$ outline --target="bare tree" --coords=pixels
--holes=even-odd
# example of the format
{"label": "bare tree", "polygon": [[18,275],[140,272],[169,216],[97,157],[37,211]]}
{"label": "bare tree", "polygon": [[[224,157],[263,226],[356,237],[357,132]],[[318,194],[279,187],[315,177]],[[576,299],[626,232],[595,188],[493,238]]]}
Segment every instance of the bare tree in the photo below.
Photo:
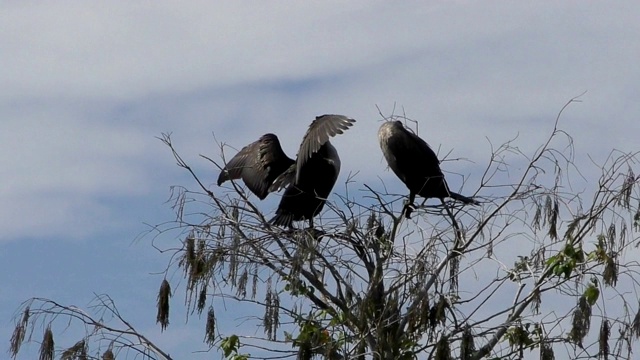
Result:
{"label": "bare tree", "polygon": [[[522,358],[526,355],[550,360],[555,357],[632,359],[633,346],[640,335],[636,249],[640,239],[640,177],[634,174],[639,154],[612,151],[605,163],[598,165],[597,180],[575,165],[572,138],[559,127],[560,111],[547,140],[530,155],[518,149],[515,139],[494,148],[475,192],[474,199],[481,199],[481,206],[466,206],[452,202],[420,206],[411,221],[401,216],[403,196],[349,178],[342,193],[316,221],[316,229],[284,230],[270,225],[261,208],[239,182],[231,182],[222,190],[212,190],[181,157],[168,134],[160,138],[171,150],[179,166],[192,174],[198,190],[174,187],[175,221],[153,228],[152,239],[180,232],[176,249],[160,249],[172,255],[166,274],[181,268],[185,278],[186,304],[191,313],[206,314],[204,342],[231,359],[257,358],[400,359],[427,358],[440,359]],[[111,314],[122,327],[111,326],[76,308],[65,307],[47,299],[32,299],[21,306],[10,350],[15,355],[33,328],[64,318],[87,325],[87,334],[77,348],[104,347],[111,351],[154,359],[170,358],[120,317],[113,303],[102,295],[98,308]],[[252,332],[235,333],[216,321],[221,301],[255,310],[257,315],[238,320],[264,329],[259,337]],[[158,298],[158,321],[163,328],[168,326],[171,288],[164,279]],[[54,354],[53,334],[46,332],[43,354]],[[69,353],[71,348],[57,351],[64,359],[83,358]],[[204,157],[220,169],[225,164]],[[391,115],[394,119],[407,121],[406,117]]]}

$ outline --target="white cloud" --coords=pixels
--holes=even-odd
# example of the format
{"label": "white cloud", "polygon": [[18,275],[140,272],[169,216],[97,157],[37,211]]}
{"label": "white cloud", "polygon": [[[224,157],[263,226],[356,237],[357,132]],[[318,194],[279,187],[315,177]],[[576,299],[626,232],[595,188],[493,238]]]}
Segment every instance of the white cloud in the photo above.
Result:
{"label": "white cloud", "polygon": [[[311,73],[326,74],[341,68],[360,66],[371,54],[359,51],[349,42],[335,42],[345,31],[358,26],[358,22],[348,21],[348,17],[365,5],[331,3],[275,5],[257,2],[250,5],[229,3],[223,5],[193,2],[187,5],[169,4],[91,4],[81,3],[28,6],[8,6],[2,19],[7,29],[2,42],[9,45],[6,67],[17,70],[4,73],[3,82],[13,85],[10,95],[34,96],[34,92],[49,95],[70,94],[77,96],[108,96],[125,98],[159,92],[175,92],[189,90],[214,83],[218,86],[247,82],[306,76]],[[340,5],[341,15],[335,16],[330,10]],[[364,31],[356,29],[360,34],[356,39],[370,35]],[[385,47],[378,51],[391,50]]]}
{"label": "white cloud", "polygon": [[[5,30],[0,40],[5,46],[3,83],[12,85],[4,88],[3,96],[91,96],[123,99],[157,93],[190,91],[203,87],[221,87],[254,82],[324,76],[342,72],[353,72],[400,59],[409,59],[424,53],[438,66],[423,63],[425,72],[437,74],[457,65],[481,62],[485,71],[492,69],[496,55],[520,65],[531,65],[532,60],[551,64],[572,54],[563,52],[578,47],[594,48],[600,44],[609,45],[601,50],[606,57],[607,48],[617,50],[618,43],[627,43],[627,55],[635,53],[637,42],[634,37],[618,35],[632,33],[627,26],[637,26],[627,11],[607,5],[604,9],[593,6],[581,8],[562,5],[533,7],[517,4],[499,4],[491,8],[484,4],[433,5],[416,2],[399,4],[362,2],[272,3],[199,2],[151,4],[59,2],[54,4],[6,5],[2,17]],[[510,72],[501,72],[504,81],[509,79]],[[482,76],[484,72],[474,72],[475,76]]]}
{"label": "white cloud", "polygon": [[3,233],[2,239],[24,236],[77,237],[105,228],[104,221],[110,218],[111,211],[101,198],[113,200],[127,196],[132,197],[148,194],[151,176],[148,172],[155,161],[149,156],[152,136],[141,133],[135,126],[114,124],[102,118],[82,118],[96,113],[84,109],[35,102],[29,105],[16,106],[3,112],[4,120],[0,134],[0,150],[2,154],[2,185],[0,196],[4,205],[1,209]]}

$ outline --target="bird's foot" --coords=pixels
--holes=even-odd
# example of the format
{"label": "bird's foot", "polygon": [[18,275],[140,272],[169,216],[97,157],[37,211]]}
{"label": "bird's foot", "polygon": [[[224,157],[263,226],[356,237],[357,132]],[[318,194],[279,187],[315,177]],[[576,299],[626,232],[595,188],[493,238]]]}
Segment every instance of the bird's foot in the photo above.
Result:
{"label": "bird's foot", "polygon": [[412,218],[411,217],[411,213],[415,210],[415,206],[411,203],[406,203],[403,208],[402,214],[408,219]]}
{"label": "bird's foot", "polygon": [[281,234],[282,234],[288,237],[292,237],[294,236],[296,232],[296,228],[293,227],[293,226],[289,226],[281,230]]}
{"label": "bird's foot", "polygon": [[310,227],[305,229],[305,232],[311,236],[311,238],[316,240],[319,242],[321,239],[325,234],[326,233],[322,230],[316,229],[314,227]]}

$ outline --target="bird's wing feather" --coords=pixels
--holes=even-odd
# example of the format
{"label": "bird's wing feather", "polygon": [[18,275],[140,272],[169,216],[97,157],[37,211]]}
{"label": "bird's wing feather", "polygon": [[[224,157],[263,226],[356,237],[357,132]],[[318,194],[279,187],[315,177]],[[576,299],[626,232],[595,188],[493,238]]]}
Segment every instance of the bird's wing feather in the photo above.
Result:
{"label": "bird's wing feather", "polygon": [[248,166],[250,166],[251,161],[256,155],[256,151],[258,147],[258,140],[244,147],[230,160],[226,163],[219,176],[217,182],[219,187],[223,182],[233,179],[238,179],[242,177],[243,170]]}
{"label": "bird's wing feather", "polygon": [[269,192],[275,192],[279,191],[284,188],[285,188],[294,183],[296,179],[296,175],[297,171],[296,172],[297,165],[294,163],[286,170],[277,177],[273,182],[269,188]]}
{"label": "bird's wing feather", "polygon": [[431,157],[437,158],[435,153],[427,142],[422,138],[409,129],[405,128],[404,127],[405,133],[412,141],[407,142],[412,145],[412,150],[419,151],[423,154],[427,154]]}
{"label": "bird's wing feather", "polygon": [[226,172],[228,174],[227,179],[222,180],[242,178],[248,188],[262,200],[267,196],[270,185],[269,173],[274,165],[281,162],[292,162],[281,149],[277,136],[273,134],[265,134],[257,141],[243,148],[237,155],[233,157],[225,167],[219,178],[218,183],[221,184],[220,180]]}
{"label": "bird's wing feather", "polygon": [[439,166],[439,162],[435,153],[424,140],[406,128],[401,122],[383,124],[379,134],[383,152],[387,160],[389,166],[400,179],[407,184],[417,177],[432,176],[439,175],[440,171]]}
{"label": "bird's wing feather", "polygon": [[438,166],[440,162],[432,148],[428,144],[427,142],[417,135],[403,127],[403,138],[399,138],[392,146],[402,147],[401,153],[406,155],[397,157],[402,158],[407,160],[416,161],[412,159],[419,158],[423,162],[418,165],[421,166]]}
{"label": "bird's wing feather", "polygon": [[[297,157],[297,168],[300,169],[304,163],[328,141],[330,137],[333,137],[344,132],[355,123],[355,120],[342,115],[323,115],[317,117],[310,125],[302,141]],[[299,176],[296,173],[296,178]]]}

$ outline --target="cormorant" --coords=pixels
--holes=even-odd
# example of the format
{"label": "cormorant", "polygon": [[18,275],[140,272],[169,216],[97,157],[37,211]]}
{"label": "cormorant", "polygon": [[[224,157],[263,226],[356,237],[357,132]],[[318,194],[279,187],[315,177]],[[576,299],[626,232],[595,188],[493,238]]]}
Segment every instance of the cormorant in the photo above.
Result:
{"label": "cormorant", "polygon": [[401,121],[387,121],[379,128],[378,137],[381,149],[389,166],[410,191],[408,203],[403,210],[405,216],[409,219],[416,194],[426,198],[438,198],[442,200],[447,197],[460,201],[466,204],[479,204],[477,201],[457,193],[450,191],[439,165],[439,161],[435,153],[423,139],[406,129]]}
{"label": "cormorant", "polygon": [[273,225],[292,227],[293,221],[308,220],[312,229],[313,219],[322,209],[337,179],[340,169],[340,159],[334,146],[329,142],[329,138],[341,134],[354,124],[355,120],[342,115],[323,115],[316,117],[303,138],[295,161],[289,158],[282,150],[276,135],[270,134],[263,135],[259,140],[245,147],[229,161],[218,178],[218,185],[229,179],[242,178],[249,189],[261,199],[265,198],[268,192],[279,191],[282,187],[286,189],[274,216],[270,221]]}

